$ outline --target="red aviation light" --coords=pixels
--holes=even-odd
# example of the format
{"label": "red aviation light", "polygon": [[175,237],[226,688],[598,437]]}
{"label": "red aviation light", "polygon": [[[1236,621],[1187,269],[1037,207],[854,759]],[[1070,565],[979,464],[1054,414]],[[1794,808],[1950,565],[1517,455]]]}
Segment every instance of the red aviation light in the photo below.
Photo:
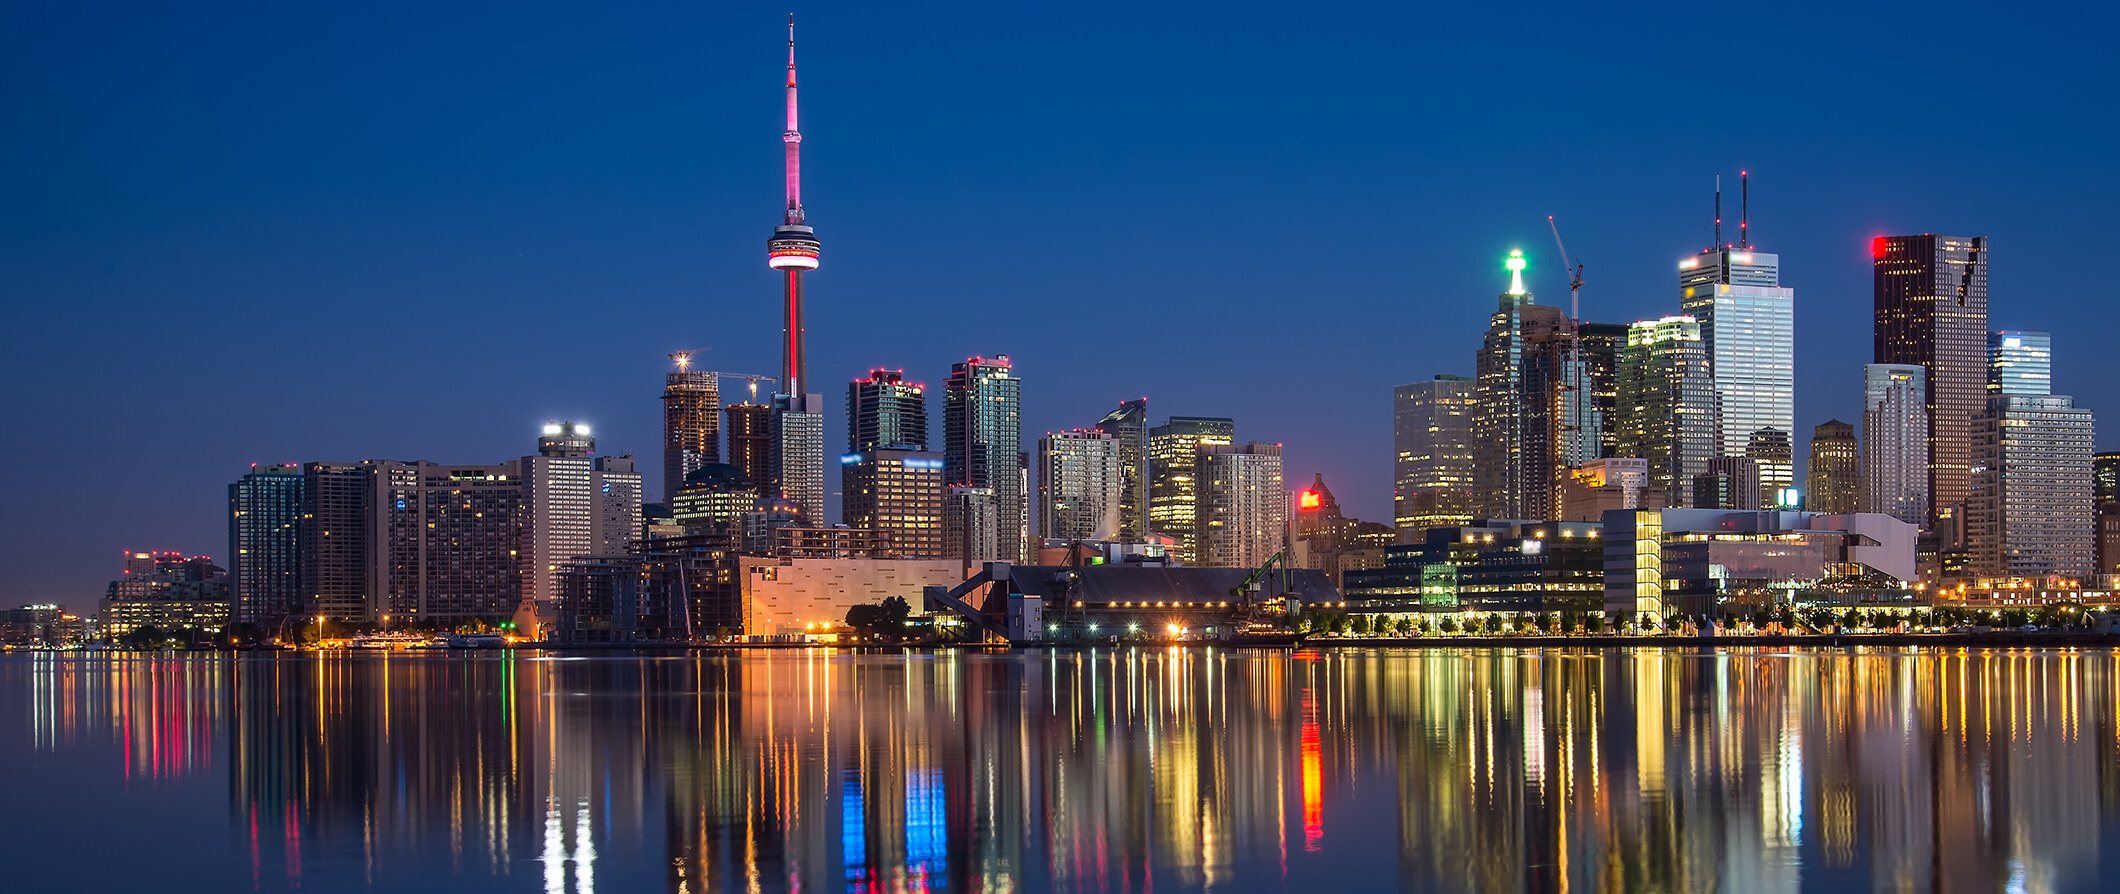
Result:
{"label": "red aviation light", "polygon": [[1321,505],[1321,497],[1315,490],[1305,490],[1299,494],[1299,509],[1318,509]]}
{"label": "red aviation light", "polygon": [[1871,248],[1872,254],[1874,259],[1883,259],[1889,252],[1889,242],[1887,238],[1882,236],[1873,237]]}

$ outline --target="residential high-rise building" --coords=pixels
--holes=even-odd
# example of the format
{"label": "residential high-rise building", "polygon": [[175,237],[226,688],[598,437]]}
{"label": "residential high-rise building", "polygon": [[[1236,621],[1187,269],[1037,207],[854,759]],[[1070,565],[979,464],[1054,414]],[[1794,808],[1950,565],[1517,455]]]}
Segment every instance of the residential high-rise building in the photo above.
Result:
{"label": "residential high-rise building", "polygon": [[[378,518],[382,505],[376,498],[378,463],[314,463],[304,465],[303,512],[299,525],[301,602],[297,613],[341,620],[377,620],[390,609],[383,597],[390,570]],[[511,610],[514,592],[509,592]],[[513,550],[512,536],[507,548]]]}
{"label": "residential high-rise building", "polygon": [[1753,251],[1748,245],[1715,247],[1680,262],[1681,313],[1696,319],[1714,383],[1717,456],[1744,456],[1755,432],[1769,428],[1786,434],[1794,429],[1793,289],[1780,286],[1777,254]]}
{"label": "residential high-rise building", "polygon": [[729,464],[740,470],[752,487],[764,493],[774,481],[771,427],[771,408],[761,404],[746,402],[727,406],[724,410],[725,426],[727,431]]}
{"label": "residential high-rise building", "polygon": [[1251,443],[1242,445],[1201,445],[1197,454],[1198,500],[1196,511],[1196,565],[1257,568],[1288,545],[1287,497],[1283,489],[1282,449],[1278,444]]}
{"label": "residential high-rise building", "polygon": [[771,474],[769,479],[772,485],[768,490],[795,503],[805,519],[822,519],[825,493],[822,460],[825,441],[822,394],[776,394],[773,412],[769,418]]}
{"label": "residential high-rise building", "polygon": [[1022,529],[1028,517],[1028,497],[1023,491],[1024,466],[1021,447],[1021,380],[1015,377],[1009,357],[1003,355],[991,358],[976,356],[954,364],[945,392],[944,484],[991,489],[1001,525],[999,547],[1003,561],[1025,562],[1028,557],[1027,531]]}
{"label": "residential high-rise building", "polygon": [[2074,407],[2070,396],[2006,394],[1991,396],[1986,411],[1974,419],[1970,486],[1966,505],[1965,526],[1970,572],[1983,576],[2083,575],[2095,569],[2092,456],[2095,424],[2090,411]]}
{"label": "residential high-rise building", "polygon": [[946,558],[944,539],[944,458],[939,454],[916,450],[882,447],[841,456],[843,521],[849,528],[879,530],[889,533],[891,554],[902,558]]}
{"label": "residential high-rise building", "polygon": [[923,385],[903,382],[903,370],[874,369],[867,378],[854,380],[848,387],[849,453],[886,449],[926,451],[928,443],[928,423]]}
{"label": "residential high-rise building", "polygon": [[686,351],[672,355],[679,369],[668,373],[662,399],[664,411],[663,468],[663,493],[666,500],[682,486],[687,474],[705,465],[720,462],[720,394],[717,374],[711,372],[690,370],[691,356]]}
{"label": "residential high-rise building", "polygon": [[524,600],[548,607],[556,596],[559,566],[577,557],[598,554],[597,517],[598,504],[591,481],[594,445],[589,426],[572,422],[548,422],[538,441],[538,453],[520,461],[523,506],[522,580]]}
{"label": "residential high-rise building", "polygon": [[1599,419],[1603,420],[1599,457],[1617,456],[1618,435],[1613,424],[1618,404],[1619,363],[1631,328],[1629,324],[1598,323],[1577,321],[1579,348],[1593,406]]}
{"label": "residential high-rise building", "polygon": [[1658,491],[1660,505],[1673,508],[1691,506],[1693,479],[1705,471],[1716,450],[1713,385],[1698,321],[1688,316],[1671,316],[1632,324],[1620,359],[1614,424],[1617,456],[1648,460],[1649,489]]}
{"label": "residential high-rise building", "polygon": [[2120,503],[2120,452],[2101,452],[2094,454],[2092,463],[2093,475],[2093,498],[2096,503]]}
{"label": "residential high-rise building", "polygon": [[1860,450],[1853,425],[1835,419],[1816,426],[1810,443],[1805,493],[1805,509],[1833,514],[1864,512]]}
{"label": "residential high-rise building", "polygon": [[248,473],[229,486],[229,549],[234,620],[268,626],[301,610],[300,557],[298,530],[302,515],[305,478],[300,467],[295,464],[263,466],[253,465]]}
{"label": "residential high-rise building", "polygon": [[362,471],[370,484],[361,516],[373,526],[374,571],[367,584],[373,591],[371,618],[386,614],[398,621],[453,622],[502,619],[515,615],[538,581],[551,582],[550,574],[534,574],[528,543],[543,538],[547,557],[573,558],[563,551],[591,541],[586,462],[577,482],[553,475],[549,467],[542,481],[555,489],[543,500],[545,507],[580,513],[578,519],[569,519],[563,536],[556,536],[552,526],[534,527],[529,516],[530,484],[519,460],[487,465],[446,465],[429,462],[380,461],[332,469],[349,477]]}
{"label": "residential high-rise building", "polygon": [[1925,370],[1930,517],[1923,526],[1937,532],[1948,548],[1962,543],[1961,522],[1969,485],[1973,420],[1986,409],[1988,366],[1988,238],[1925,234],[1877,237],[1873,240],[1874,362],[1920,366]]}
{"label": "residential high-rise building", "polygon": [[1747,445],[1744,456],[1753,460],[1758,471],[1761,505],[1753,508],[1767,509],[1796,507],[1785,505],[1785,497],[1794,484],[1793,448],[1788,432],[1775,429],[1764,429],[1754,433]]}
{"label": "residential high-rise building", "polygon": [[2094,454],[2092,462],[2092,483],[2096,530],[2095,547],[2098,574],[2120,574],[2120,452],[2103,452]]}
{"label": "residential high-rise building", "polygon": [[710,464],[687,475],[684,485],[671,500],[670,509],[673,521],[681,526],[686,536],[706,534],[735,535],[740,529],[743,516],[754,509],[759,499],[758,487],[736,466],[725,464]]}
{"label": "residential high-rise building", "polygon": [[2052,341],[2050,333],[2037,331],[2003,330],[1990,333],[1988,392],[1991,396],[1997,394],[2047,395],[2052,393],[2051,355]]}
{"label": "residential high-rise building", "polygon": [[1036,459],[1039,506],[1038,534],[1041,538],[1054,540],[1107,541],[1120,538],[1120,519],[1124,488],[1119,439],[1103,431],[1078,429],[1072,431],[1049,433],[1038,441]]}
{"label": "residential high-rise building", "polygon": [[961,559],[968,567],[987,561],[1010,561],[1002,552],[1002,517],[999,503],[993,488],[967,485],[944,485],[944,558]]}
{"label": "residential high-rise building", "polygon": [[1150,472],[1147,445],[1148,429],[1147,398],[1122,401],[1118,407],[1098,422],[1093,428],[1113,435],[1118,442],[1121,485],[1119,537],[1128,542],[1145,542],[1149,527],[1148,521]]}
{"label": "residential high-rise building", "polygon": [[1153,533],[1170,536],[1174,541],[1166,554],[1181,564],[1193,564],[1196,532],[1198,484],[1196,472],[1199,452],[1203,447],[1231,445],[1234,437],[1234,419],[1219,417],[1172,416],[1165,425],[1152,428],[1148,437],[1150,476],[1149,526]]}
{"label": "residential high-rise building", "polygon": [[1926,369],[1918,364],[1867,364],[1864,369],[1864,410],[1861,452],[1863,504],[1866,512],[1885,514],[1912,524],[1925,525],[1930,520],[1929,425],[1927,403]]}
{"label": "residential high-rise building", "polygon": [[1526,264],[1521,251],[1513,251],[1505,265],[1512,277],[1510,288],[1502,294],[1476,359],[1473,429],[1474,516],[1492,518],[1550,518],[1557,503],[1564,471],[1592,458],[1601,450],[1600,424],[1585,381],[1583,361],[1573,351],[1573,324],[1561,309],[1536,305],[1521,276]]}
{"label": "residential high-rise building", "polygon": [[1475,408],[1475,379],[1466,376],[1436,375],[1432,380],[1395,387],[1393,397],[1394,449],[1394,524],[1411,537],[1428,528],[1462,526],[1471,522],[1473,501],[1473,457],[1472,424]]}
{"label": "residential high-rise building", "polygon": [[643,514],[643,481],[632,454],[592,457],[590,479],[594,516],[594,542],[591,556],[617,556],[626,554],[630,542],[641,537]]}

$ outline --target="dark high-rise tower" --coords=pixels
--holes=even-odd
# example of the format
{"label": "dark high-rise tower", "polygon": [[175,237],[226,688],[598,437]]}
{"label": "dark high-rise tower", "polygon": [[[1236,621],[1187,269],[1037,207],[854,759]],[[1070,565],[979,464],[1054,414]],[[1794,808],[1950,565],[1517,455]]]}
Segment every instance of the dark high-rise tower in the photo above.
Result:
{"label": "dark high-rise tower", "polygon": [[1931,520],[1947,546],[1959,545],[1963,537],[1961,522],[1971,474],[1973,420],[1986,409],[1988,371],[1987,238],[1923,234],[1878,237],[1872,241],[1875,363],[1917,365],[1926,369]]}
{"label": "dark high-rise tower", "polygon": [[688,351],[671,355],[679,369],[668,374],[662,399],[665,414],[663,472],[664,495],[667,500],[683,487],[686,475],[706,465],[720,463],[720,398],[717,375],[711,372],[690,370],[691,356]]}
{"label": "dark high-rise tower", "polygon": [[1114,436],[1118,443],[1121,494],[1119,504],[1120,519],[1118,536],[1130,542],[1143,542],[1148,532],[1149,488],[1150,475],[1147,448],[1148,419],[1146,408],[1147,398],[1124,401],[1095,425],[1094,429]]}
{"label": "dark high-rise tower", "polygon": [[851,381],[848,391],[849,452],[856,453],[886,448],[923,451],[927,449],[928,432],[924,385],[903,382],[903,370],[874,369],[868,378]]}
{"label": "dark high-rise tower", "polygon": [[772,479],[770,408],[760,404],[747,402],[728,405],[724,410],[728,439],[729,464],[741,470],[747,483],[758,490],[761,495],[770,495],[768,487]]}
{"label": "dark high-rise tower", "polygon": [[943,485],[990,489],[997,507],[999,555],[1006,561],[1021,562],[1027,558],[1028,504],[1024,491],[1020,433],[1021,381],[1014,377],[1009,357],[1003,355],[991,358],[976,356],[955,364],[946,386],[944,465]]}

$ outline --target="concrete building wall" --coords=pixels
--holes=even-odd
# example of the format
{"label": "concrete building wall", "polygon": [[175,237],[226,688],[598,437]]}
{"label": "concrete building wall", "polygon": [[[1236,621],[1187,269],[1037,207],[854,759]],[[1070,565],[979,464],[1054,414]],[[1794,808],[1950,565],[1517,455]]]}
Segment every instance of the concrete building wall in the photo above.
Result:
{"label": "concrete building wall", "polygon": [[788,559],[745,557],[740,559],[744,633],[748,635],[803,633],[807,626],[840,622],[855,604],[873,604],[893,595],[902,598],[917,611],[922,604],[925,586],[954,586],[964,580],[963,566],[958,560]]}

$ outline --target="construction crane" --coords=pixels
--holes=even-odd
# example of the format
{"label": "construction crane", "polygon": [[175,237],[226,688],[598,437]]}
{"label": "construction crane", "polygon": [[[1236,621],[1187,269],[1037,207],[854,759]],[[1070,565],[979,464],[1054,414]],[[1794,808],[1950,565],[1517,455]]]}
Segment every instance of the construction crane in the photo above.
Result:
{"label": "construction crane", "polygon": [[1564,266],[1570,277],[1570,288],[1571,300],[1570,321],[1579,320],[1579,290],[1584,285],[1583,266],[1578,259],[1569,257],[1553,216],[1549,215],[1548,219]]}
{"label": "construction crane", "polygon": [[[778,383],[778,378],[757,374],[711,371],[699,371],[703,374],[720,378],[740,378],[748,381],[750,394],[750,402],[756,403],[759,381]],[[712,348],[695,348],[674,352],[667,355],[677,366],[679,372],[688,372],[692,361],[693,355],[707,351]]]}
{"label": "construction crane", "polygon": [[[1578,392],[1570,399],[1572,423],[1566,427],[1580,439],[1583,429],[1581,416],[1583,400],[1581,379],[1585,372],[1581,364],[1579,292],[1584,283],[1582,263],[1568,255],[1554,216],[1548,215],[1549,226],[1554,236],[1561,260],[1570,280],[1569,361],[1577,380],[1573,387],[1564,385],[1564,389]],[[1588,445],[1577,444],[1578,454]],[[1580,462],[1582,458],[1579,454],[1576,459]]]}

